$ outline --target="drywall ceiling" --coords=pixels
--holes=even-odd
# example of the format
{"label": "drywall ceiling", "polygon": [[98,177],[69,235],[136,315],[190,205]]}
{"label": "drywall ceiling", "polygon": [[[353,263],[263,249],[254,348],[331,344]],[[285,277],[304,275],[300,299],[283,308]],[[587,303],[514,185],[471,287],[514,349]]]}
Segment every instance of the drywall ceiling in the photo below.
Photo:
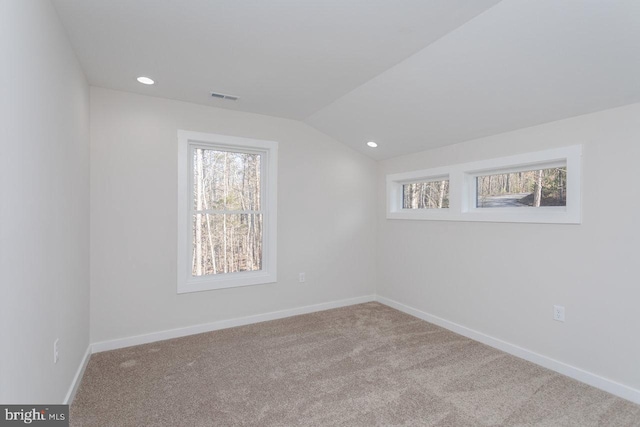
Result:
{"label": "drywall ceiling", "polygon": [[[497,0],[295,0],[54,0],[56,7],[91,85],[153,95],[191,102],[296,119],[303,119],[433,42],[494,4]],[[235,103],[213,99],[208,94],[215,91],[239,96],[241,100]],[[135,81],[139,75],[148,75],[158,83],[153,87],[144,87]]]}
{"label": "drywall ceiling", "polygon": [[363,152],[368,151],[364,141],[374,139],[379,145],[372,155],[379,159],[392,157],[588,113],[640,101],[640,1],[564,0],[505,0],[399,64],[376,77],[307,118],[308,123]]}
{"label": "drywall ceiling", "polygon": [[[239,110],[302,120],[340,141],[378,160],[640,101],[640,2],[633,0],[502,0],[404,0],[324,0],[53,0],[91,85]],[[239,102],[211,99],[210,90],[240,96]],[[134,79],[145,74],[157,80],[154,86],[141,86]],[[364,146],[369,139],[380,143],[376,150]]]}

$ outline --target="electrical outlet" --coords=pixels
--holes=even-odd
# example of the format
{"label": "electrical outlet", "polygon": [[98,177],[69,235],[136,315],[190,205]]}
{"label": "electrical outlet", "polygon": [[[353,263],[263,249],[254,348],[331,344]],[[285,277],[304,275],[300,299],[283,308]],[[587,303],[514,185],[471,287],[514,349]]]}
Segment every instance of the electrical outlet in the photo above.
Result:
{"label": "electrical outlet", "polygon": [[299,281],[300,283],[304,283],[306,279],[305,274],[304,272],[300,273],[299,274]]}
{"label": "electrical outlet", "polygon": [[554,305],[553,310],[553,318],[554,320],[564,322],[565,320],[565,308],[564,306]]}
{"label": "electrical outlet", "polygon": [[54,341],[53,348],[53,363],[55,364],[58,362],[59,358],[59,339],[57,339]]}

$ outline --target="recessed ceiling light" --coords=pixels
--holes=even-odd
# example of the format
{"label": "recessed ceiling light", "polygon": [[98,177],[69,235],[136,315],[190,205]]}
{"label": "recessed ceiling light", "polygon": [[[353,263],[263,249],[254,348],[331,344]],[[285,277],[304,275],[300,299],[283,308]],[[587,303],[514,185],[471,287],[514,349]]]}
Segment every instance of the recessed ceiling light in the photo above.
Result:
{"label": "recessed ceiling light", "polygon": [[372,148],[375,148],[379,145],[375,142],[371,141],[368,141],[366,145]]}
{"label": "recessed ceiling light", "polygon": [[142,76],[137,78],[137,81],[143,84],[148,85],[153,85],[155,82],[151,78]]}

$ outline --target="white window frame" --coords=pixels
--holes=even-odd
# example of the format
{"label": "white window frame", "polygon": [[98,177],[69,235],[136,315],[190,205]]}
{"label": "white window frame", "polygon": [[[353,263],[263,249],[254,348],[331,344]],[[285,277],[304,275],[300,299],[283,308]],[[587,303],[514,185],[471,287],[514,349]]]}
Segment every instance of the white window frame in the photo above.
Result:
{"label": "white window frame", "polygon": [[[240,137],[179,130],[178,135],[178,243],[177,266],[177,293],[185,293],[271,283],[277,282],[277,170],[278,143],[274,141],[267,141]],[[193,156],[191,151],[196,148],[201,148],[237,152],[257,153],[261,155],[261,203],[263,219],[263,250],[262,269],[257,271],[226,273],[197,277],[193,277],[191,264],[193,247],[192,239],[193,181]]]}
{"label": "white window frame", "polygon": [[[565,147],[511,156],[417,171],[387,175],[387,219],[395,219],[468,221],[581,224],[581,217],[582,145],[575,145]],[[567,197],[566,206],[525,207],[503,208],[476,208],[476,178],[480,176],[523,171],[545,169],[565,165],[567,169]],[[449,209],[402,209],[402,186],[409,183],[447,177],[449,180]]]}
{"label": "white window frame", "polygon": [[[451,193],[451,183],[450,170],[447,168],[433,168],[435,169],[422,170],[387,176],[388,207],[387,218],[396,219],[436,219],[445,220],[449,218],[452,200]],[[443,180],[449,180],[449,208],[413,209],[403,208],[403,186],[407,184],[431,181],[440,181]]]}

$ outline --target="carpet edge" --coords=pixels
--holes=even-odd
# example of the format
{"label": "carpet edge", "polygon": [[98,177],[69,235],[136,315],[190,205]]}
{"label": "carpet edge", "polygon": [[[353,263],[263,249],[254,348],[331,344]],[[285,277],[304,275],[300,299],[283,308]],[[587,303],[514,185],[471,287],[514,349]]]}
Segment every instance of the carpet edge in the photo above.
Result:
{"label": "carpet edge", "polygon": [[92,353],[92,346],[93,345],[89,344],[81,361],[79,365],[75,375],[71,383],[67,393],[64,399],[63,404],[71,405],[72,404],[77,392]]}
{"label": "carpet edge", "polygon": [[93,343],[90,345],[92,353],[96,353],[160,341],[224,329],[279,319],[326,310],[375,301],[377,296],[373,294],[363,296],[298,307],[236,318],[221,320],[208,323],[189,326],[127,337],[119,338]]}
{"label": "carpet edge", "polygon": [[466,337],[556,372],[576,380],[637,404],[640,404],[640,390],[557,360],[518,346],[456,323],[382,296],[376,294],[376,301],[393,308]]}

